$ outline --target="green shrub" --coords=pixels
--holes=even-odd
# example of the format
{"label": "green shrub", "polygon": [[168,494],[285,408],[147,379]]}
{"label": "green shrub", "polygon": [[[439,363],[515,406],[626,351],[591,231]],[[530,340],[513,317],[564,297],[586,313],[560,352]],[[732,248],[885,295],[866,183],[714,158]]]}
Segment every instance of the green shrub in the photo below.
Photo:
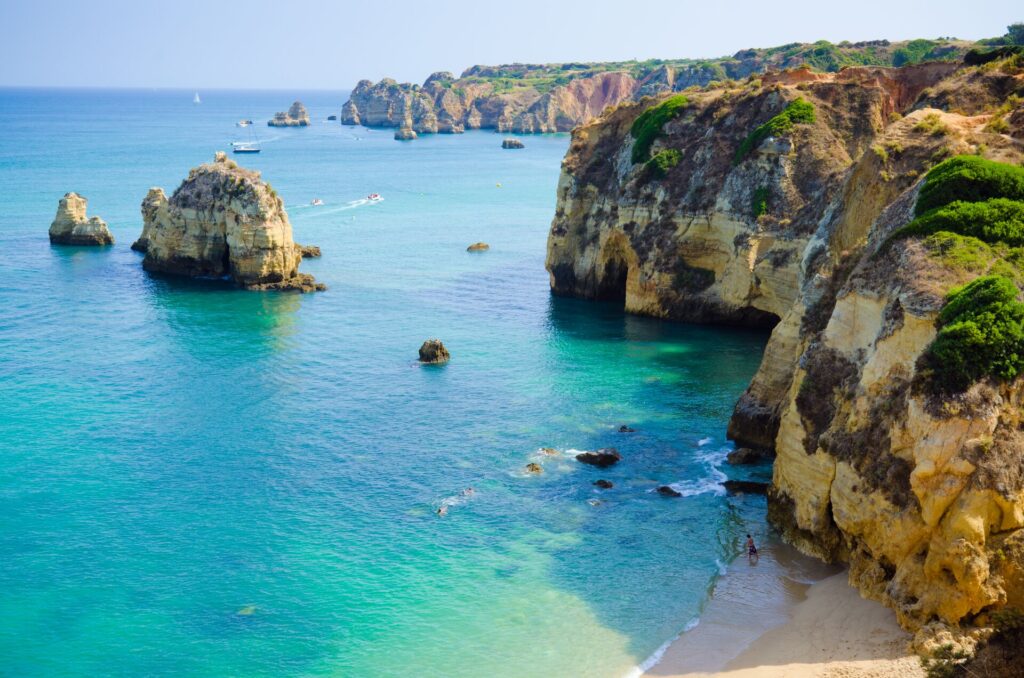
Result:
{"label": "green shrub", "polygon": [[767,213],[769,208],[768,202],[770,195],[769,187],[762,187],[755,189],[752,198],[752,212],[755,219]]}
{"label": "green shrub", "polygon": [[754,130],[741,144],[735,153],[734,160],[737,164],[743,160],[767,137],[784,135],[792,131],[794,125],[802,123],[807,124],[812,123],[816,120],[815,110],[812,104],[802,98],[798,98],[788,104],[784,110]]}
{"label": "green shrub", "polygon": [[635,140],[632,152],[632,162],[635,164],[648,161],[652,144],[661,135],[664,124],[678,116],[688,104],[687,98],[683,95],[675,95],[658,104],[649,108],[639,115],[633,123],[631,129],[631,134]]}
{"label": "green shrub", "polygon": [[943,231],[974,237],[987,243],[1002,242],[1014,247],[1024,246],[1024,202],[1002,198],[994,198],[983,202],[971,202],[957,201],[925,213],[894,233],[892,239],[911,236],[927,236]]}
{"label": "green shrub", "polygon": [[678,165],[682,158],[681,152],[676,149],[664,149],[655,154],[652,158],[645,163],[645,166],[652,176],[659,179],[664,177],[670,169]]}
{"label": "green shrub", "polygon": [[938,44],[934,41],[923,39],[916,39],[909,42],[903,47],[896,50],[893,56],[893,65],[898,67],[904,65],[918,63],[926,59],[929,54]]}
{"label": "green shrub", "polygon": [[930,170],[921,189],[914,212],[919,215],[955,201],[979,201],[999,197],[1024,201],[1024,168],[989,160],[976,156],[963,155],[947,159]]}
{"label": "green shrub", "polygon": [[988,377],[1004,380],[1012,380],[1024,371],[1024,303],[1017,301],[1018,289],[1012,281],[1002,276],[993,275],[981,277],[949,293],[945,306],[939,314],[939,334],[927,351],[926,360],[932,382],[940,391],[961,392],[977,380]]}
{"label": "green shrub", "polygon": [[929,134],[932,136],[945,136],[949,131],[948,126],[943,123],[939,114],[935,113],[930,113],[920,120],[913,128],[914,131]]}

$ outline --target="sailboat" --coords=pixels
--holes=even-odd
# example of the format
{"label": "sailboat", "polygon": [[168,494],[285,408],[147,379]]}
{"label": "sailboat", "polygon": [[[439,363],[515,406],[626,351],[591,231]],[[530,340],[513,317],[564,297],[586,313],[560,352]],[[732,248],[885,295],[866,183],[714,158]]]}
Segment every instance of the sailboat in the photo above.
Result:
{"label": "sailboat", "polygon": [[258,139],[255,133],[254,127],[250,125],[246,125],[249,130],[249,141],[237,141],[232,143],[232,149],[233,153],[259,153],[261,149]]}
{"label": "sailboat", "polygon": [[201,104],[201,101],[198,93],[197,90],[194,94],[193,104]]}

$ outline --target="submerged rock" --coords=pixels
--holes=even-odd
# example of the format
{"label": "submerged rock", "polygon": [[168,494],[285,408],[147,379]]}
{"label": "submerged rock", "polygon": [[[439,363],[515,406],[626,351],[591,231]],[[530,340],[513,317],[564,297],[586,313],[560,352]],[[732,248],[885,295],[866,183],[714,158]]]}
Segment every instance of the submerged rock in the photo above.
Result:
{"label": "submerged rock", "polygon": [[319,258],[321,255],[321,251],[318,246],[310,245],[299,245],[301,253],[302,258]]}
{"label": "submerged rock", "polygon": [[605,479],[599,479],[592,484],[602,489],[609,489],[613,488],[613,483]]}
{"label": "submerged rock", "polygon": [[659,486],[656,490],[658,494],[662,496],[669,497],[681,497],[682,495],[680,492],[671,487],[667,485],[662,485],[664,486]]}
{"label": "submerged rock", "polygon": [[739,480],[727,480],[722,483],[728,494],[732,495],[739,494],[748,494],[767,495],[768,483],[762,482]]}
{"label": "submerged rock", "polygon": [[744,447],[740,447],[728,453],[727,458],[727,462],[731,465],[747,465],[760,463],[771,459],[775,456],[769,451],[755,448]]}
{"label": "submerged rock", "polygon": [[480,252],[489,250],[489,245],[484,242],[476,242],[467,247],[467,252]]}
{"label": "submerged rock", "polygon": [[535,474],[539,474],[543,472],[543,468],[539,464],[535,463],[528,463],[525,468],[527,473]]}
{"label": "submerged rock", "polygon": [[437,364],[447,362],[450,358],[450,354],[442,342],[438,339],[428,339],[422,345],[419,350],[419,361],[423,363],[432,364]]}
{"label": "submerged rock", "polygon": [[114,239],[105,222],[97,216],[86,218],[87,199],[73,192],[68,192],[60,199],[55,218],[49,229],[49,238],[51,243],[67,245],[110,245],[114,243]]}
{"label": "submerged rock", "polygon": [[632,428],[627,425],[621,425],[618,430],[619,433],[632,433],[636,430]]}
{"label": "submerged rock", "polygon": [[301,101],[295,101],[291,106],[287,112],[277,112],[272,119],[268,121],[268,126],[279,127],[308,126],[311,122],[307,111]]}
{"label": "submerged rock", "polygon": [[169,200],[161,189],[151,189],[142,204],[143,233],[133,247],[146,252],[142,267],[147,271],[194,277],[229,278],[247,289],[311,291],[326,289],[310,276],[297,272],[303,254],[292,238],[292,229],[282,202],[272,187],[261,179],[259,172],[244,169],[218,152],[214,162],[193,168]]}
{"label": "submerged rock", "polygon": [[507,138],[502,141],[502,149],[521,149],[526,147],[523,142],[517,139],[511,138]]}
{"label": "submerged rock", "polygon": [[559,454],[558,450],[554,448],[548,447],[543,447],[539,450],[544,454],[550,456],[554,456]]}
{"label": "submerged rock", "polygon": [[609,467],[617,463],[621,460],[621,456],[616,448],[602,448],[592,452],[584,452],[576,455],[576,460],[582,463],[592,465],[601,468]]}

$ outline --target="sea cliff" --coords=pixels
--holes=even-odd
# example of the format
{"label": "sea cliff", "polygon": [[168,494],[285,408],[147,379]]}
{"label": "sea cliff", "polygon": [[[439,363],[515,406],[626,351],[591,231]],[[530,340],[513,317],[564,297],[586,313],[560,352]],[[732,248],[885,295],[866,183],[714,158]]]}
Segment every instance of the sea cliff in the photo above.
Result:
{"label": "sea cliff", "polygon": [[[927,63],[899,68],[853,67],[829,74],[802,68],[624,103],[576,129],[563,165],[546,261],[554,294],[621,301],[630,312],[680,320],[773,327],[761,367],[737,405],[728,432],[740,444],[776,452],[768,517],[799,549],[828,561],[849,563],[850,580],[862,593],[889,605],[925,650],[954,637],[968,644],[984,634],[993,612],[1006,608],[1024,609],[1024,442],[1020,410],[1024,381],[1011,369],[975,371],[969,379],[949,377],[961,349],[967,316],[952,316],[958,287],[980,298],[997,287],[1001,306],[1014,310],[1024,280],[1015,237],[1002,226],[977,233],[958,232],[942,209],[984,211],[1016,207],[928,203],[943,177],[982,174],[975,164],[993,161],[983,172],[1012,174],[1022,159],[1024,75],[1019,56],[977,64]],[[994,354],[1014,356],[1019,320],[997,339]],[[942,217],[945,230],[921,230]]]}
{"label": "sea cliff", "polygon": [[883,40],[854,43],[794,43],[775,48],[742,50],[729,57],[702,60],[688,59],[590,63],[480,65],[469,68],[458,77],[449,72],[435,72],[421,85],[385,78],[378,82],[360,80],[340,112],[342,124],[403,128],[419,133],[457,133],[480,128],[519,133],[566,132],[597,117],[605,108],[637,99],[786,68],[805,65],[822,72],[833,72],[848,66],[863,65],[898,66],[928,60],[956,60],[972,45],[962,41],[942,39],[893,42]]}

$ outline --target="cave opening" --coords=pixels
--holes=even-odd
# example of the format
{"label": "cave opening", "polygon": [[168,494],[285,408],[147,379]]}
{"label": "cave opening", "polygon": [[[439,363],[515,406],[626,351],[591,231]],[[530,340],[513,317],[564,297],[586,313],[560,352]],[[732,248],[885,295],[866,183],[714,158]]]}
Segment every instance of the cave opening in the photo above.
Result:
{"label": "cave opening", "polygon": [[626,298],[626,288],[629,269],[627,262],[621,257],[613,257],[606,262],[603,275],[600,280],[597,292],[597,298],[603,300],[624,302]]}
{"label": "cave opening", "polygon": [[225,240],[223,247],[223,251],[221,259],[221,265],[220,276],[231,276],[230,255],[230,248]]}

